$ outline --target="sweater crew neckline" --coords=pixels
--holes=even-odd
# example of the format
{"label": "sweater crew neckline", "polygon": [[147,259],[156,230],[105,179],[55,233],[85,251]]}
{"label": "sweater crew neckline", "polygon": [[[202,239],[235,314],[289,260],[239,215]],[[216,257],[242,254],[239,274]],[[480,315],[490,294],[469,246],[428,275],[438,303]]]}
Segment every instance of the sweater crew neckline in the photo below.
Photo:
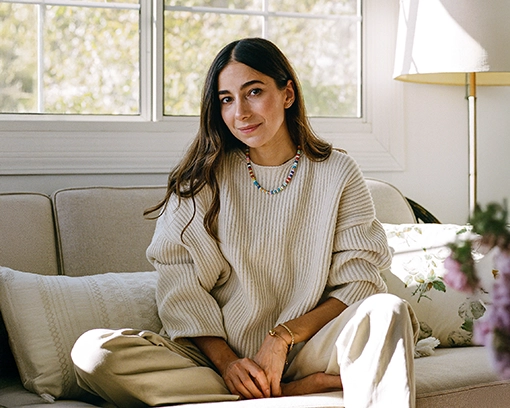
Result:
{"label": "sweater crew neckline", "polygon": [[[295,161],[295,156],[293,156],[293,157],[283,163],[279,165],[261,165],[256,163],[252,161],[250,162],[253,168],[263,169],[272,170],[270,169],[275,169],[277,170],[287,166],[291,164]],[[243,163],[246,163],[246,156],[244,150],[238,149],[236,149],[235,154]],[[301,161],[304,155],[305,154],[302,154]]]}

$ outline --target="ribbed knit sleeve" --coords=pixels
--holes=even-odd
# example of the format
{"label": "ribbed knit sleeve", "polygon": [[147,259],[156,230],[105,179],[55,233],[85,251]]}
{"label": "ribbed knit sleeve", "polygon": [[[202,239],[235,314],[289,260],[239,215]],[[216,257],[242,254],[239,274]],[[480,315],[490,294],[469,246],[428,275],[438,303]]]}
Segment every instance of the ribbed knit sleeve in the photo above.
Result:
{"label": "ribbed knit sleeve", "polygon": [[221,254],[217,244],[207,233],[203,225],[203,212],[206,207],[207,195],[204,191],[197,199],[197,212],[193,221],[186,230],[181,241],[181,232],[192,216],[194,210],[191,200],[183,200],[178,206],[177,199],[173,197],[164,213],[158,220],[153,240],[147,250],[147,257],[159,273],[156,297],[159,314],[167,334],[174,340],[181,337],[212,336],[226,338],[222,315],[219,305],[210,293],[213,287],[225,281],[230,274],[230,267]]}
{"label": "ribbed knit sleeve", "polygon": [[331,266],[328,281],[328,288],[329,296],[333,296],[348,305],[374,294],[388,291],[380,275],[380,269],[389,267],[391,263],[391,253],[389,249],[385,232],[381,224],[375,217],[375,211],[371,197],[361,172],[357,166],[351,161],[349,170],[346,175],[346,182],[341,196],[336,223]]}

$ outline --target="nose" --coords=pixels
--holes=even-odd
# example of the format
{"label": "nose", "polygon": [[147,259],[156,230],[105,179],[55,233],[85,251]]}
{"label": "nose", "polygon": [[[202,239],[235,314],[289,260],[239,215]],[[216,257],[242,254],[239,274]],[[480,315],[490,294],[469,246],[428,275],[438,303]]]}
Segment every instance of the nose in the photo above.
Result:
{"label": "nose", "polygon": [[250,109],[249,104],[246,100],[241,99],[237,101],[236,106],[235,118],[240,121],[244,120],[249,117],[251,112]]}

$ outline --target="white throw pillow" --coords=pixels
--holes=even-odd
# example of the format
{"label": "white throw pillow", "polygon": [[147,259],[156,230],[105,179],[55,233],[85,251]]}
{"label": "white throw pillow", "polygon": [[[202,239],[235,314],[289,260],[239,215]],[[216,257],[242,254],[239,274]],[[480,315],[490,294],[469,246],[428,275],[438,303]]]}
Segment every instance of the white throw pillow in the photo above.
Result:
{"label": "white throw pillow", "polygon": [[446,286],[441,278],[445,275],[444,261],[450,252],[447,244],[456,240],[467,238],[470,230],[468,226],[448,224],[383,224],[388,238],[389,245],[394,252],[391,268],[382,272],[383,277],[386,281],[389,292],[399,296],[409,302],[417,314],[421,327],[421,338],[432,336],[440,340],[441,346],[446,347],[472,345],[472,324],[483,315],[490,301],[490,293],[494,279],[491,255],[475,254],[476,265],[481,281],[482,290],[477,290],[473,295],[460,292]]}
{"label": "white throw pillow", "polygon": [[79,277],[57,276],[48,276],[16,271],[0,266],[0,307],[6,326],[12,350],[25,388],[47,398],[78,398],[85,393],[77,385],[70,353],[75,342],[82,333],[94,328],[135,328],[159,332],[162,326],[158,316],[155,300],[157,272],[111,273]]}

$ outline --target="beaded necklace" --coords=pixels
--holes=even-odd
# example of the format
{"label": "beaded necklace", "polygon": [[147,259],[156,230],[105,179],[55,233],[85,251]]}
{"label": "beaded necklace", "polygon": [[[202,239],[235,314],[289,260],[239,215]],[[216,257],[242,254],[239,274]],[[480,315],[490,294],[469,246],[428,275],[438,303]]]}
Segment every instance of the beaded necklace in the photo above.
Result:
{"label": "beaded necklace", "polygon": [[300,158],[302,153],[300,146],[298,146],[295,158],[288,175],[282,185],[276,188],[271,190],[267,190],[262,187],[257,180],[252,167],[251,160],[249,154],[249,147],[247,147],[245,151],[246,159],[247,166],[250,177],[254,185],[262,192],[268,195],[274,195],[279,193],[285,189],[291,181],[294,175]]}

